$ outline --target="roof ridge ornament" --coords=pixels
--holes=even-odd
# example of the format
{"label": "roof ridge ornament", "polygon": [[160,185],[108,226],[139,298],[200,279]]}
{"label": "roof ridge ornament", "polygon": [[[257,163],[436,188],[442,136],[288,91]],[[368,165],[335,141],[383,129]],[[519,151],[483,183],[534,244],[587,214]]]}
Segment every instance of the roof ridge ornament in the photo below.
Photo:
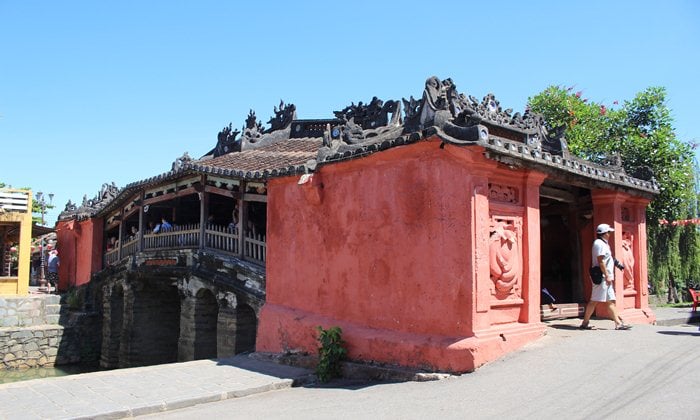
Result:
{"label": "roof ridge ornament", "polygon": [[232,128],[232,123],[229,123],[229,125],[225,127],[218,133],[217,138],[217,144],[214,150],[214,158],[231,152],[240,151],[240,140],[235,139],[241,131]]}
{"label": "roof ridge ornament", "polygon": [[284,100],[280,100],[279,108],[275,106],[274,109],[274,116],[269,119],[268,123],[271,127],[267,130],[265,130],[265,133],[269,133],[271,132],[288,128],[291,125],[292,121],[296,119],[296,106],[293,104],[289,104],[285,105],[283,101]]}
{"label": "roof ridge ornament", "polygon": [[186,164],[191,162],[193,159],[189,156],[188,152],[184,152],[184,154],[173,162],[171,169],[172,172],[176,172],[185,169]]}
{"label": "roof ridge ornament", "polygon": [[246,146],[257,143],[262,137],[265,131],[261,122],[261,121],[256,118],[255,112],[251,109],[245,123],[241,140],[241,150],[246,149]]}
{"label": "roof ridge ornament", "polygon": [[121,190],[116,186],[115,182],[110,183],[103,183],[101,189],[94,198],[88,199],[86,193],[83,197],[82,203],[79,208],[69,200],[65,207],[64,211],[60,213],[58,219],[63,220],[74,218],[78,220],[83,220],[89,218],[103,208],[117,197]]}
{"label": "roof ridge ornament", "polygon": [[[369,104],[364,105],[361,100],[356,106],[353,101],[350,105],[340,111],[334,111],[334,114],[337,118],[346,122],[353,120],[355,124],[366,130],[379,128],[384,126],[401,124],[401,103],[398,101],[390,100],[385,103],[381,100],[374,96]],[[391,121],[387,116],[392,113]]]}

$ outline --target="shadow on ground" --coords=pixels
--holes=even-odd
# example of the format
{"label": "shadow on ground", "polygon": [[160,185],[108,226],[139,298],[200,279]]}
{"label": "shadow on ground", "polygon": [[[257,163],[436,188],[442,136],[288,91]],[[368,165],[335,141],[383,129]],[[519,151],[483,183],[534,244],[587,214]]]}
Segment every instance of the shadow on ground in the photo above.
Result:
{"label": "shadow on ground", "polygon": [[657,333],[665,335],[680,336],[685,335],[696,336],[700,336],[700,331],[696,332],[692,332],[688,331],[689,332],[683,331],[658,331]]}

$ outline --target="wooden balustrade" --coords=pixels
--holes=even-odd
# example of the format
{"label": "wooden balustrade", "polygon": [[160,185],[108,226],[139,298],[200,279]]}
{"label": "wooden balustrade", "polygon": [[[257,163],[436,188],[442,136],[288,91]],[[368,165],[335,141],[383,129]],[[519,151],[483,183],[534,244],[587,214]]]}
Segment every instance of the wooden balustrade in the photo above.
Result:
{"label": "wooden balustrade", "polygon": [[119,250],[120,249],[116,248],[105,252],[104,257],[104,262],[105,266],[111,265],[115,263],[119,260]]}
{"label": "wooden balustrade", "polygon": [[246,232],[244,239],[244,256],[252,259],[256,261],[265,262],[266,260],[266,247],[265,236],[259,234],[255,235]]}
{"label": "wooden balustrade", "polygon": [[149,232],[144,235],[144,250],[175,248],[187,248],[198,247],[199,243],[199,224],[191,224],[187,225],[175,226],[170,229],[156,233]]}
{"label": "wooden balustrade", "polygon": [[126,242],[125,242],[122,248],[122,258],[129,256],[130,256],[136,253],[138,249],[138,236],[136,236],[131,238]]}
{"label": "wooden balustrade", "polygon": [[239,254],[239,244],[238,246],[239,237],[237,228],[230,229],[224,226],[211,225],[207,225],[205,232],[205,247],[219,250],[235,254]]}
{"label": "wooden balustrade", "polygon": [[[244,257],[250,260],[263,264],[266,259],[266,238],[262,235],[245,234],[243,241],[244,247],[243,252],[239,249],[240,233],[238,229],[232,229],[226,226],[207,225],[204,231],[204,244],[203,248],[216,250]],[[144,235],[143,251],[150,251],[166,249],[200,248],[200,224],[195,224],[175,226],[171,229],[157,233],[147,231]],[[139,237],[135,236],[123,244],[121,254],[122,258],[135,254],[138,250]],[[119,260],[119,251],[115,249],[105,253],[105,265],[113,264]]]}

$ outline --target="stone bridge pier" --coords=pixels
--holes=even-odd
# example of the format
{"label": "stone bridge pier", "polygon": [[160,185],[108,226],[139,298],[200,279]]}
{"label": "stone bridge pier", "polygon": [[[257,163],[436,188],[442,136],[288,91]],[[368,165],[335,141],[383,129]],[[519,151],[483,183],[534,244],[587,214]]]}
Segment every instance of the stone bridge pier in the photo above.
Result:
{"label": "stone bridge pier", "polygon": [[192,270],[164,269],[154,270],[131,270],[112,275],[102,288],[103,321],[101,363],[102,368],[121,368],[213,358],[220,358],[255,350],[256,334],[259,314],[263,301],[224,282],[215,282],[209,277],[196,275]]}

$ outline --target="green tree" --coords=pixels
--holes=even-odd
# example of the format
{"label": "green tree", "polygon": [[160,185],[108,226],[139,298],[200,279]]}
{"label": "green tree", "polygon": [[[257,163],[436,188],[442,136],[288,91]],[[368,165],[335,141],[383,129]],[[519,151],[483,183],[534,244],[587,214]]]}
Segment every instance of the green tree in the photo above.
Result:
{"label": "green tree", "polygon": [[558,86],[551,86],[529,99],[530,110],[542,114],[549,129],[564,129],[569,149],[572,154],[593,161],[601,162],[606,159],[619,157],[623,167],[628,174],[642,178],[652,173],[660,187],[660,193],[647,208],[649,272],[650,280],[655,288],[665,284],[670,275],[682,282],[687,282],[700,273],[700,239],[694,226],[686,229],[671,225],[659,225],[660,219],[673,220],[697,217],[698,197],[696,185],[697,173],[695,165],[693,146],[678,139],[673,128],[673,121],[666,102],[666,90],[661,87],[650,87],[615,109],[582,98],[582,93]]}

